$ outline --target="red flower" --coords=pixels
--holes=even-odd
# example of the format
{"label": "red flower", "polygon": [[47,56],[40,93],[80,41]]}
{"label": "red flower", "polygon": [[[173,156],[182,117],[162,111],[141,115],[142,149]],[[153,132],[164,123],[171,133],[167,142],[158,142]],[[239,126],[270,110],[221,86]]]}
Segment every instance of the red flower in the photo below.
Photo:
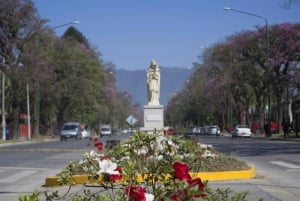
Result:
{"label": "red flower", "polygon": [[98,138],[94,138],[93,141],[93,142],[97,142],[98,140]]}
{"label": "red flower", "polygon": [[205,186],[202,182],[200,178],[196,178],[196,179],[191,180],[189,183],[190,186],[188,187],[198,186],[198,189],[201,193],[199,195],[195,195],[195,197],[202,197],[202,198],[206,197],[206,194],[202,193],[203,189],[204,191]]}
{"label": "red flower", "polygon": [[192,180],[191,175],[190,177],[188,170],[189,172],[189,168],[187,164],[178,162],[175,162],[173,165],[174,171],[175,169],[174,173],[174,177],[177,179],[182,180],[189,182]]}
{"label": "red flower", "polygon": [[98,150],[98,151],[102,151],[103,150],[103,146],[100,144],[97,146]]}
{"label": "red flower", "polygon": [[101,142],[97,142],[93,145],[96,147],[100,146],[98,145],[103,146],[103,143]]}
{"label": "red flower", "polygon": [[198,189],[201,190],[202,190],[206,187],[205,186],[202,182],[200,178],[195,178],[197,179],[194,179],[188,182],[191,186],[195,186],[198,185]]}
{"label": "red flower", "polygon": [[125,189],[126,192],[129,196],[130,197],[134,199],[134,201],[146,201],[146,197],[145,195],[146,191],[145,188],[143,188],[139,186],[127,186]]}
{"label": "red flower", "polygon": [[176,193],[177,194],[172,194],[170,197],[171,201],[180,201],[181,199],[181,198],[180,194]]}
{"label": "red flower", "polygon": [[122,179],[122,171],[121,167],[118,166],[115,170],[116,171],[120,172],[118,173],[120,174],[113,174],[109,175],[109,179],[113,181],[116,181]]}

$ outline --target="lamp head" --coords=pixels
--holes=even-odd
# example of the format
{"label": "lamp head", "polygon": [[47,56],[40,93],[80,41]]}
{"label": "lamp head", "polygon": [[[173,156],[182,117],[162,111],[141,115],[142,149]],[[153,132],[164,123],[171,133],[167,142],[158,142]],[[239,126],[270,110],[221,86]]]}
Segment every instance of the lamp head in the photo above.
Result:
{"label": "lamp head", "polygon": [[223,10],[231,10],[231,8],[227,6],[223,8],[225,9]]}

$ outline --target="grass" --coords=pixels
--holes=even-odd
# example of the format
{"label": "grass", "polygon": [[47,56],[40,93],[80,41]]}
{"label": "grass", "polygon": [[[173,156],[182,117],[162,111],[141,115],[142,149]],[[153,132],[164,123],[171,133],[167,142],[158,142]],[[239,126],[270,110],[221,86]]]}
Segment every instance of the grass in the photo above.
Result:
{"label": "grass", "polygon": [[231,155],[225,155],[221,153],[217,153],[219,154],[216,157],[212,158],[205,158],[203,161],[203,165],[200,170],[200,171],[207,172],[214,172],[231,171],[248,170],[251,168],[250,167],[246,162],[242,161]]}

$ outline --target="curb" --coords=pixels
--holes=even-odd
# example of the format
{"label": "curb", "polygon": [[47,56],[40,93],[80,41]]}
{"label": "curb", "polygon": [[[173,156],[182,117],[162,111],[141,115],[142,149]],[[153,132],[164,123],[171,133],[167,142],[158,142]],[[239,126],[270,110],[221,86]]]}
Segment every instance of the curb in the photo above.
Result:
{"label": "curb", "polygon": [[[234,180],[251,179],[255,177],[256,175],[256,169],[254,165],[251,165],[249,170],[234,171],[214,172],[204,172],[190,173],[193,179],[194,178],[199,178],[204,181],[215,181]],[[89,183],[88,175],[73,175],[68,185],[81,184],[85,184]],[[46,178],[45,183],[45,187],[56,187],[60,186],[58,182],[58,177],[54,176],[50,176]],[[139,181],[140,179],[142,183],[142,179],[141,175],[138,175]]]}

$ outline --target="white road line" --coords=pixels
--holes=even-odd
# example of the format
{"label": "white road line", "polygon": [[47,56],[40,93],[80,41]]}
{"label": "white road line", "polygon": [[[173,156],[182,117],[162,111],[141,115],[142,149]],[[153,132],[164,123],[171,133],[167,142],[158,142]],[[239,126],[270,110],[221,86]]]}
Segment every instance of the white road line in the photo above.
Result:
{"label": "white road line", "polygon": [[12,183],[23,178],[32,174],[36,173],[38,171],[28,170],[23,170],[25,171],[21,171],[15,174],[8,176],[5,178],[0,179],[0,183]]}
{"label": "white road line", "polygon": [[295,169],[300,168],[300,166],[299,166],[292,164],[281,161],[269,161],[270,163],[285,167],[292,169]]}

